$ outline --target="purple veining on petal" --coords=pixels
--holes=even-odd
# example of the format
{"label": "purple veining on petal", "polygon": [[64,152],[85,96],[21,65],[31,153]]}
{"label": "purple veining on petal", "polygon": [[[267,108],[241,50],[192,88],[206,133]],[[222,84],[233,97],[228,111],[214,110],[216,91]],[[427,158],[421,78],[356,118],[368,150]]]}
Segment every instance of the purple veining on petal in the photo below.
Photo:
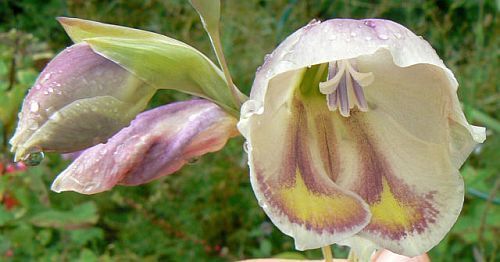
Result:
{"label": "purple veining on petal", "polygon": [[86,194],[92,194],[108,190],[118,184],[129,185],[138,185],[172,173],[179,169],[191,159],[222,148],[228,139],[236,134],[235,127],[236,120],[213,103],[205,100],[190,100],[192,101],[179,102],[157,108],[138,115],[129,127],[123,129],[114,136],[105,144],[99,144],[85,151],[62,173],[57,177],[52,186],[53,190],[57,192],[70,190]]}

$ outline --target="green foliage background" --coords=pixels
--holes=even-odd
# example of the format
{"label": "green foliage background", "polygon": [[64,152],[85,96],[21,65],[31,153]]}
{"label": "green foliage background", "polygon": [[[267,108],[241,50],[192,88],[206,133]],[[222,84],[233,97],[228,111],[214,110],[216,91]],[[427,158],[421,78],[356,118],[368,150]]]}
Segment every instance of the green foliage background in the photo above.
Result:
{"label": "green foliage background", "polygon": [[[320,252],[316,250],[299,253],[294,250],[292,240],[278,231],[259,208],[251,190],[241,138],[233,139],[224,150],[204,157],[173,175],[141,187],[119,187],[110,192],[87,196],[70,193],[55,194],[48,190],[51,181],[68,163],[56,155],[49,155],[40,166],[6,172],[12,158],[6,143],[12,132],[23,96],[47,61],[71,42],[54,18],[58,16],[71,16],[134,27],[162,33],[188,43],[215,59],[196,13],[185,0],[160,1],[156,0],[69,1],[1,0],[0,5],[0,136],[2,140],[0,155],[0,260],[19,261],[230,261],[247,258],[270,257],[321,258]],[[500,228],[499,198],[495,195],[499,188],[500,158],[500,96],[498,79],[499,29],[496,15],[499,10],[499,2],[492,0],[391,1],[267,0],[222,1],[222,37],[224,48],[235,83],[248,94],[257,67],[263,62],[263,57],[289,34],[313,18],[326,19],[340,17],[364,18],[376,17],[394,20],[406,26],[429,41],[460,81],[459,94],[467,116],[471,123],[488,127],[488,140],[474,152],[461,171],[466,181],[467,190],[464,208],[458,221],[446,238],[429,253],[434,261],[497,261],[498,239]],[[151,107],[187,97],[181,94],[164,91],[155,96]],[[333,247],[337,257],[346,256],[347,250],[342,247]]]}

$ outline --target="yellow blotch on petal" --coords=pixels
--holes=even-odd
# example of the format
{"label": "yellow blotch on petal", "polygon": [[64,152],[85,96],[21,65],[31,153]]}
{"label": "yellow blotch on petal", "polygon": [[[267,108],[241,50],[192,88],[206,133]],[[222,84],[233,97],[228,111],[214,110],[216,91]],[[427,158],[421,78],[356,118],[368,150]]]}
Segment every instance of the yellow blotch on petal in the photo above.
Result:
{"label": "yellow blotch on petal", "polygon": [[411,228],[413,223],[420,218],[420,216],[416,209],[412,206],[407,204],[403,204],[400,200],[396,199],[391,190],[386,178],[382,178],[383,184],[383,190],[381,194],[380,201],[376,203],[371,205],[370,208],[372,215],[372,219],[371,223],[394,231],[402,229],[402,228],[407,229]]}
{"label": "yellow blotch on petal", "polygon": [[315,229],[323,229],[347,226],[359,218],[359,215],[363,210],[359,203],[352,197],[340,193],[336,194],[323,194],[311,191],[304,182],[299,172],[297,172],[294,186],[284,188],[279,191],[279,197],[287,214],[297,220],[296,222],[310,226]]}

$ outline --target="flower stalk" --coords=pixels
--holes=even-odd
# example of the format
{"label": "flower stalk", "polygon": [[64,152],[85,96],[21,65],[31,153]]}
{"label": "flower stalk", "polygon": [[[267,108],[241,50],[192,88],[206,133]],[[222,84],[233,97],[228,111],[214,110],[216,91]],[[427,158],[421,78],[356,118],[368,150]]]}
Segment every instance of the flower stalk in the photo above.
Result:
{"label": "flower stalk", "polygon": [[232,96],[234,103],[237,108],[240,108],[242,104],[246,99],[245,95],[242,94],[234,84],[231,77],[229,69],[226,62],[221,43],[220,38],[219,21],[220,23],[220,0],[191,0],[190,3],[195,9],[198,13],[203,24],[203,26],[209,37],[216,56],[220,66],[224,74],[225,79],[228,87]]}
{"label": "flower stalk", "polygon": [[224,55],[220,38],[219,30],[216,30],[210,37],[213,47],[220,66],[224,74],[226,81],[228,87],[233,97],[235,105],[239,108],[244,101],[243,97],[234,84]]}
{"label": "flower stalk", "polygon": [[325,246],[321,248],[325,262],[333,262],[333,255],[331,249],[331,247],[329,246]]}

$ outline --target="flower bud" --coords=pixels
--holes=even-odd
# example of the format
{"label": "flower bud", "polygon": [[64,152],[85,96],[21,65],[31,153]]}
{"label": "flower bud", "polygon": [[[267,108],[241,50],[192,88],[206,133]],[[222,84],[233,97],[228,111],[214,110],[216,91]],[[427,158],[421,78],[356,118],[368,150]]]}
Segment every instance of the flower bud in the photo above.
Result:
{"label": "flower bud", "polygon": [[56,192],[73,191],[85,194],[92,194],[110,190],[117,184],[129,186],[143,184],[161,177],[174,173],[187,163],[209,152],[219,151],[226,143],[229,138],[237,135],[236,124],[236,119],[208,100],[191,100],[166,105],[141,113],[132,121],[130,126],[121,130],[104,144],[100,144],[72,156],[76,158],[72,164],[55,179],[51,188]]}
{"label": "flower bud", "polygon": [[119,65],[95,52],[86,43],[80,43],[67,48],[59,54],[46,66],[25,98],[19,118],[19,123],[15,133],[10,142],[17,161],[24,159],[31,153],[43,151],[64,152],[78,151],[105,141],[111,136],[125,126],[142,110],[153,95],[155,90]]}

